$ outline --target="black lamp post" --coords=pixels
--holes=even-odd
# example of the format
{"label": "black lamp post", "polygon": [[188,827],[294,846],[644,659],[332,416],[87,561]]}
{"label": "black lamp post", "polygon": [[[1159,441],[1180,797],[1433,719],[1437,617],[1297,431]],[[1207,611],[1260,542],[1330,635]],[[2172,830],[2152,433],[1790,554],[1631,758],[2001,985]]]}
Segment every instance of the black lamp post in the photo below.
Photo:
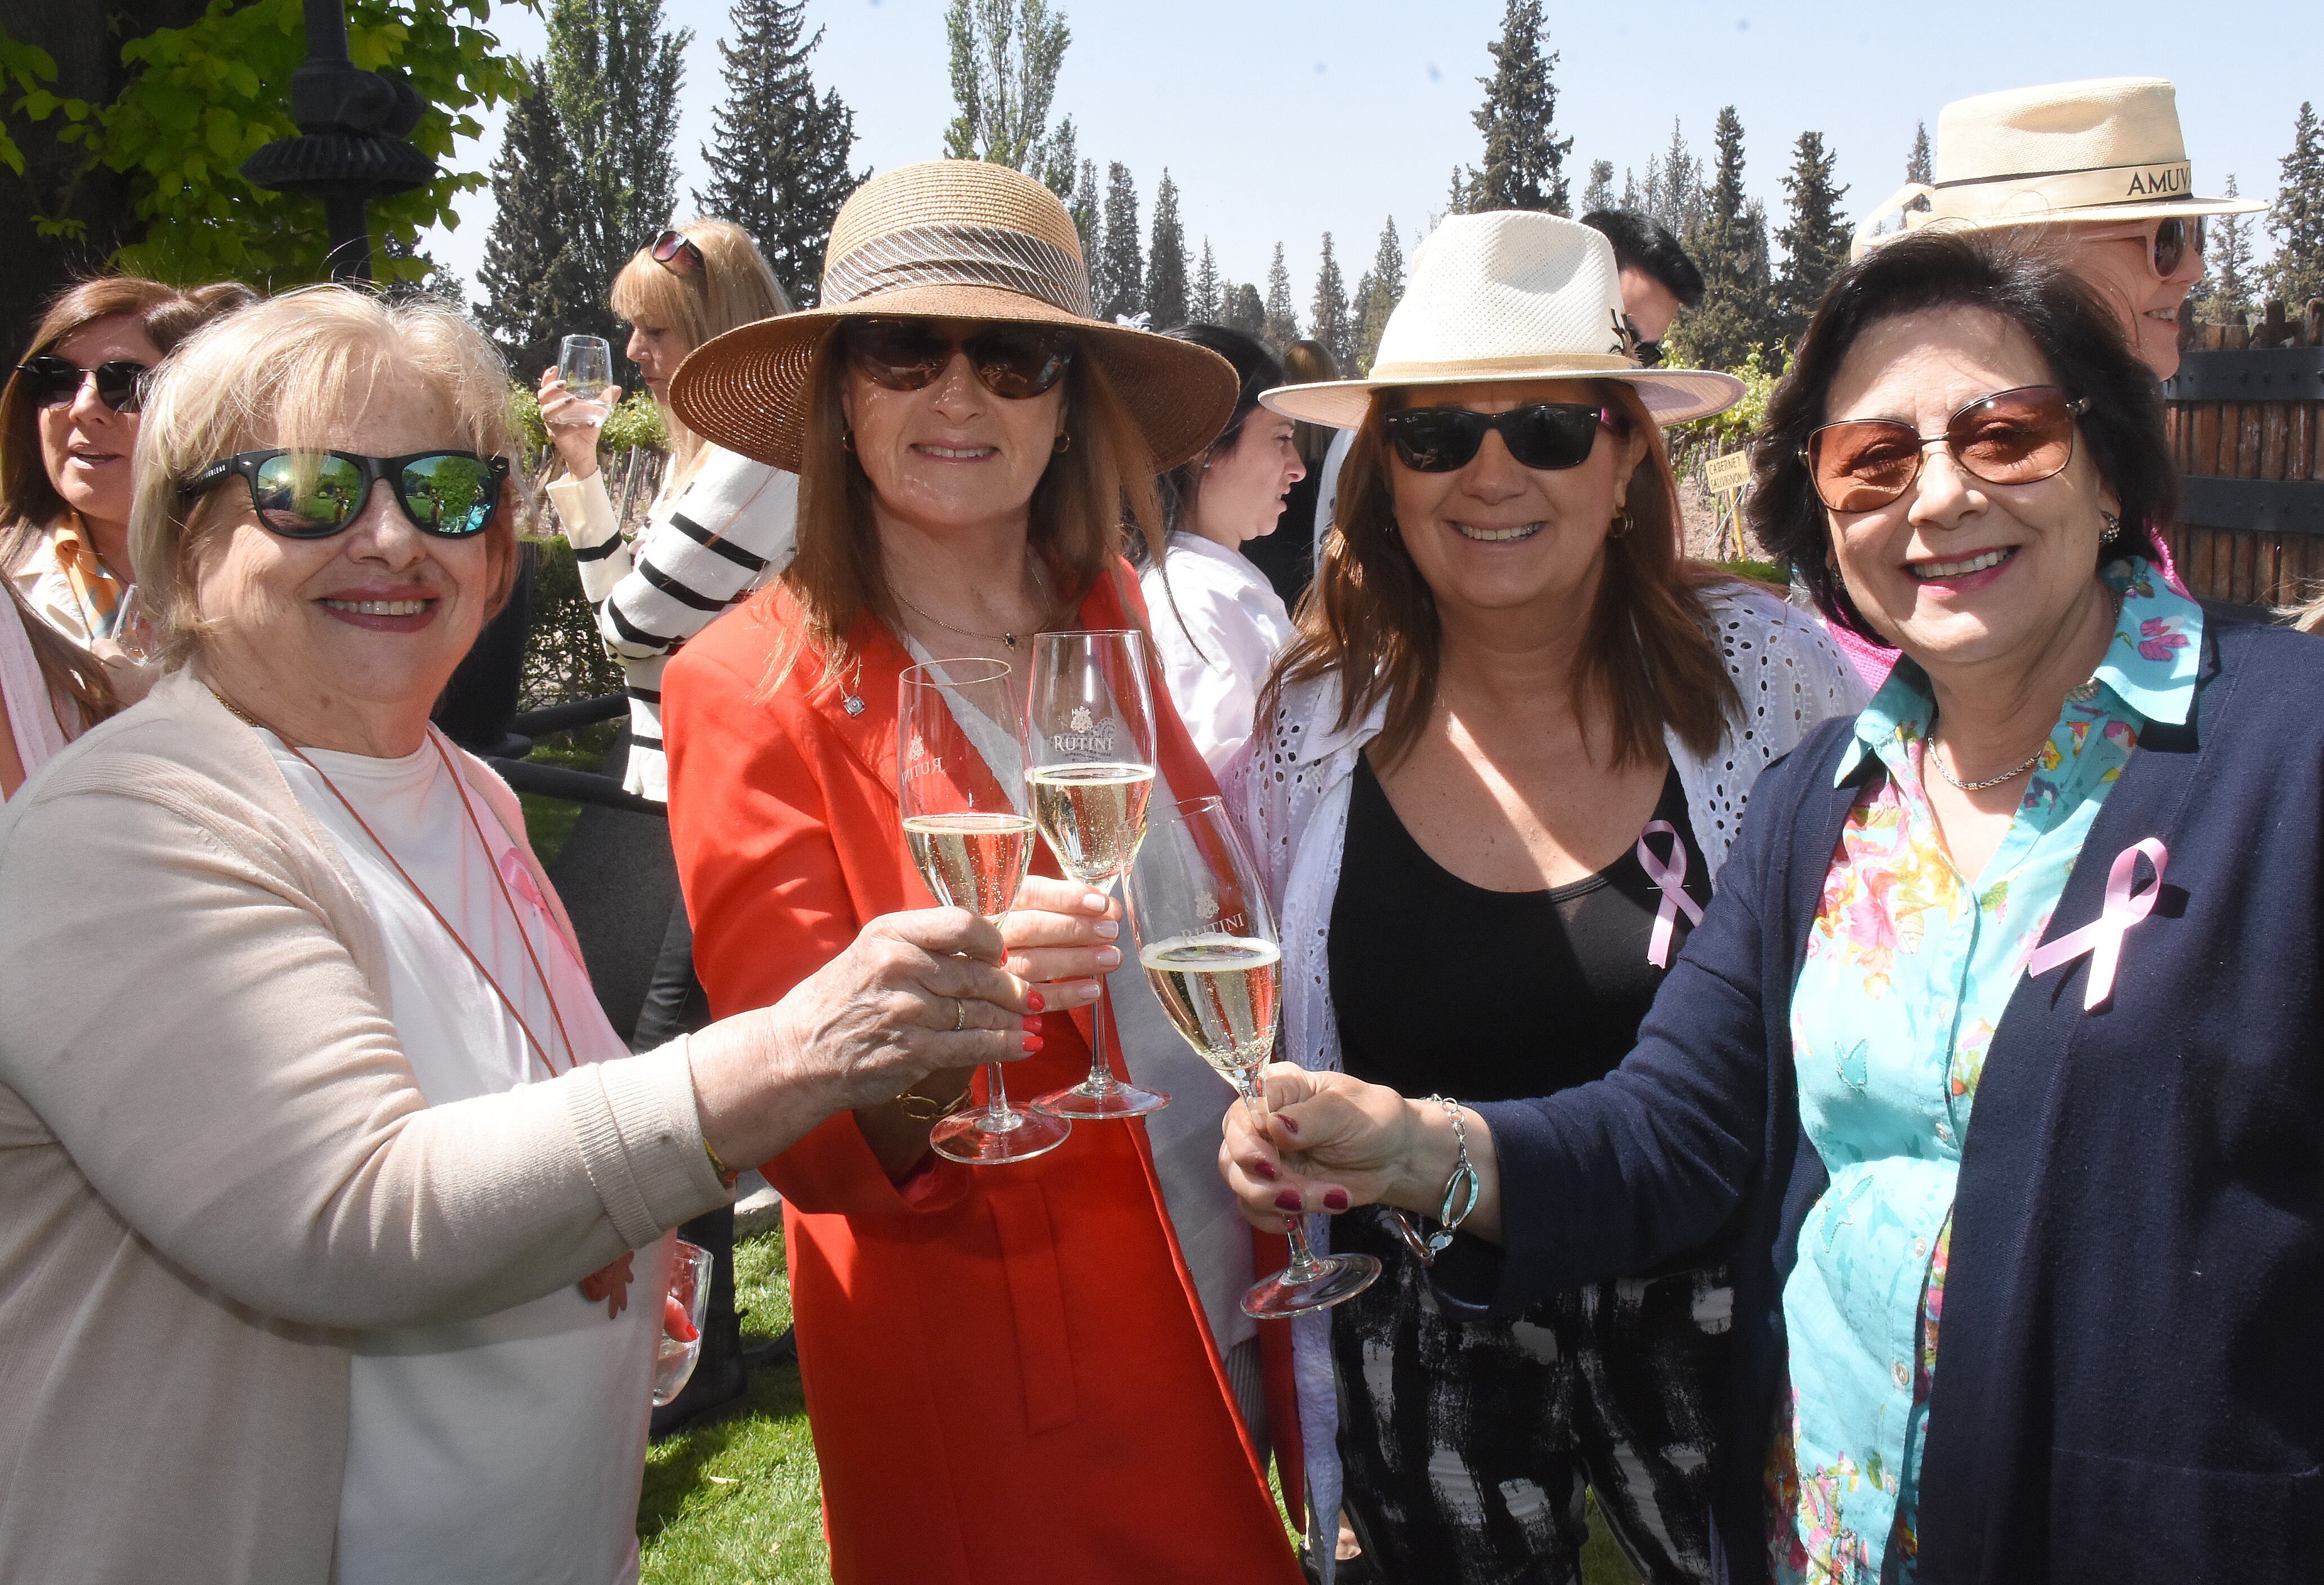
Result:
{"label": "black lamp post", "polygon": [[423,105],[403,78],[357,69],[348,57],[343,0],[303,0],[309,57],[291,77],[291,110],[301,135],[269,143],[245,161],[241,172],[254,187],[315,197],[324,204],[331,246],[328,263],[335,279],[371,280],[371,249],[366,208],[370,198],[412,190],[436,179],[438,167],[404,140],[422,115]]}

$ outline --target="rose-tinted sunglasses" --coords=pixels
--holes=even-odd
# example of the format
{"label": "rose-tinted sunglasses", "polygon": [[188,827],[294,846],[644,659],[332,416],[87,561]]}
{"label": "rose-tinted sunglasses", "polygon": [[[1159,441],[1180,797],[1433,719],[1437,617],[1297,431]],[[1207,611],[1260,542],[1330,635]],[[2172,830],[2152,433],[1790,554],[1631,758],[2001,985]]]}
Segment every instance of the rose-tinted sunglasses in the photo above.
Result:
{"label": "rose-tinted sunglasses", "polygon": [[116,413],[134,414],[140,411],[151,366],[133,360],[112,360],[87,370],[56,355],[41,355],[17,366],[16,373],[23,379],[35,406],[44,408],[69,402],[78,396],[85,380],[93,376],[99,400]]}
{"label": "rose-tinted sunglasses", "polygon": [[844,321],[841,332],[842,346],[857,369],[872,382],[898,392],[924,389],[940,378],[956,354],[965,353],[979,382],[995,396],[1023,401],[1047,392],[1063,380],[1075,355],[1075,343],[1071,332],[1028,325],[994,324],[964,338],[944,333],[934,322],[903,318],[870,318]]}
{"label": "rose-tinted sunglasses", "polygon": [[2034,386],[2000,392],[1971,401],[1954,412],[1941,435],[1921,436],[1912,425],[1891,419],[1857,419],[1824,425],[1812,431],[1799,455],[1809,467],[1818,497],[1832,511],[1852,513],[1876,510],[1900,499],[1917,479],[1930,446],[1942,444],[1964,470],[1987,483],[2009,485],[2036,483],[2062,472],[2071,459],[2077,417],[2089,410],[2087,400],[2070,400],[2055,386]]}
{"label": "rose-tinted sunglasses", "polygon": [[1420,473],[1447,473],[1466,466],[1477,455],[1488,433],[1499,432],[1513,459],[1526,468],[1559,471],[1579,465],[1590,456],[1600,425],[1622,432],[1621,416],[1608,406],[1539,402],[1489,415],[1459,408],[1414,408],[1390,413],[1383,419],[1387,434],[1398,459],[1407,467]]}
{"label": "rose-tinted sunglasses", "polygon": [[651,245],[651,258],[674,274],[701,276],[706,275],[706,261],[697,244],[676,228],[660,232]]}

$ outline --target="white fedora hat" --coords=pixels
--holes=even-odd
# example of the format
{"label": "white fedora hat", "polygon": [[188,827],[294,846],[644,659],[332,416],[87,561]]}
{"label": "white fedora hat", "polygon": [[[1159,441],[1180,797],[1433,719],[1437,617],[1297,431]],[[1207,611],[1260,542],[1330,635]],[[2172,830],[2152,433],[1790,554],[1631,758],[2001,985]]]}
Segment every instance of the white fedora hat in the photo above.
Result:
{"label": "white fedora hat", "polygon": [[1263,394],[1263,405],[1291,418],[1349,429],[1361,425],[1374,392],[1384,389],[1555,379],[1614,380],[1634,386],[1658,423],[1677,423],[1723,410],[1740,398],[1744,386],[1733,376],[1711,371],[1647,369],[1630,352],[1612,246],[1600,232],[1565,218],[1539,213],[1504,211],[1448,217],[1416,250],[1407,290],[1388,321],[1374,365],[1367,379],[1282,386]]}
{"label": "white fedora hat", "polygon": [[[1872,227],[1901,210],[1905,230],[1938,224],[1968,230],[2067,222],[2103,222],[2258,212],[2268,206],[2259,199],[2196,197],[2172,82],[2160,78],[2115,78],[2006,90],[1955,101],[1940,112],[1931,183],[1908,183],[1871,213],[1856,232],[1857,256],[1883,239]],[[1925,211],[1904,208],[1923,197],[1931,204]]]}

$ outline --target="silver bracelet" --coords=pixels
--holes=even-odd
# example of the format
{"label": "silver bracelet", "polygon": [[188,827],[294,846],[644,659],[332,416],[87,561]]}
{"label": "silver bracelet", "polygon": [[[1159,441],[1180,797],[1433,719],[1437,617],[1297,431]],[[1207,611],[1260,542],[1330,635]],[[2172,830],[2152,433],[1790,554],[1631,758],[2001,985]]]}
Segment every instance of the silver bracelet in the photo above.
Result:
{"label": "silver bracelet", "polygon": [[1452,1242],[1459,1227],[1474,1210],[1481,1193],[1468,1147],[1460,1103],[1439,1093],[1426,1098],[1444,1107],[1454,1129],[1458,1152],[1456,1162],[1447,1179],[1441,1200],[1437,1231],[1424,1238],[1414,1220],[1401,1210],[1389,1210],[1396,1229],[1414,1257],[1425,1267],[1430,1267]]}

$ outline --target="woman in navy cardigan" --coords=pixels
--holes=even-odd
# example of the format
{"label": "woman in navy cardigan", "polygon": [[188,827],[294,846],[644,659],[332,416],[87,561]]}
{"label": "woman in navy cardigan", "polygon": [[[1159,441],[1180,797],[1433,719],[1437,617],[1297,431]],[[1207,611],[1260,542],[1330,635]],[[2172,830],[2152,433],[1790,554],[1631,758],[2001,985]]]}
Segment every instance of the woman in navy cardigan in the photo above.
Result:
{"label": "woman in navy cardigan", "polygon": [[[2153,574],[2145,524],[2167,521],[2176,499],[2156,390],[2097,304],[2056,265],[1988,240],[1922,232],[1878,249],[1839,276],[1773,404],[1758,458],[1756,526],[1838,621],[1897,646],[1906,661],[1860,717],[1827,723],[1761,781],[1720,888],[1620,1070],[1548,1100],[1464,1107],[1278,1064],[1266,1135],[1231,1113],[1221,1164],[1253,1219],[1371,1205],[1461,1222],[1431,1272],[1448,1308],[1479,1315],[1635,1270],[1726,1229],[1736,1240],[1736,1371],[1724,1414],[1715,1516],[1724,1578],[1736,1580],[2286,1580],[2315,1573],[2324,1525],[2324,990],[2318,978],[2324,865],[2324,648],[2309,637],[2206,613]],[[1464,1220],[1452,1180],[1465,1160],[1478,1189]]]}

